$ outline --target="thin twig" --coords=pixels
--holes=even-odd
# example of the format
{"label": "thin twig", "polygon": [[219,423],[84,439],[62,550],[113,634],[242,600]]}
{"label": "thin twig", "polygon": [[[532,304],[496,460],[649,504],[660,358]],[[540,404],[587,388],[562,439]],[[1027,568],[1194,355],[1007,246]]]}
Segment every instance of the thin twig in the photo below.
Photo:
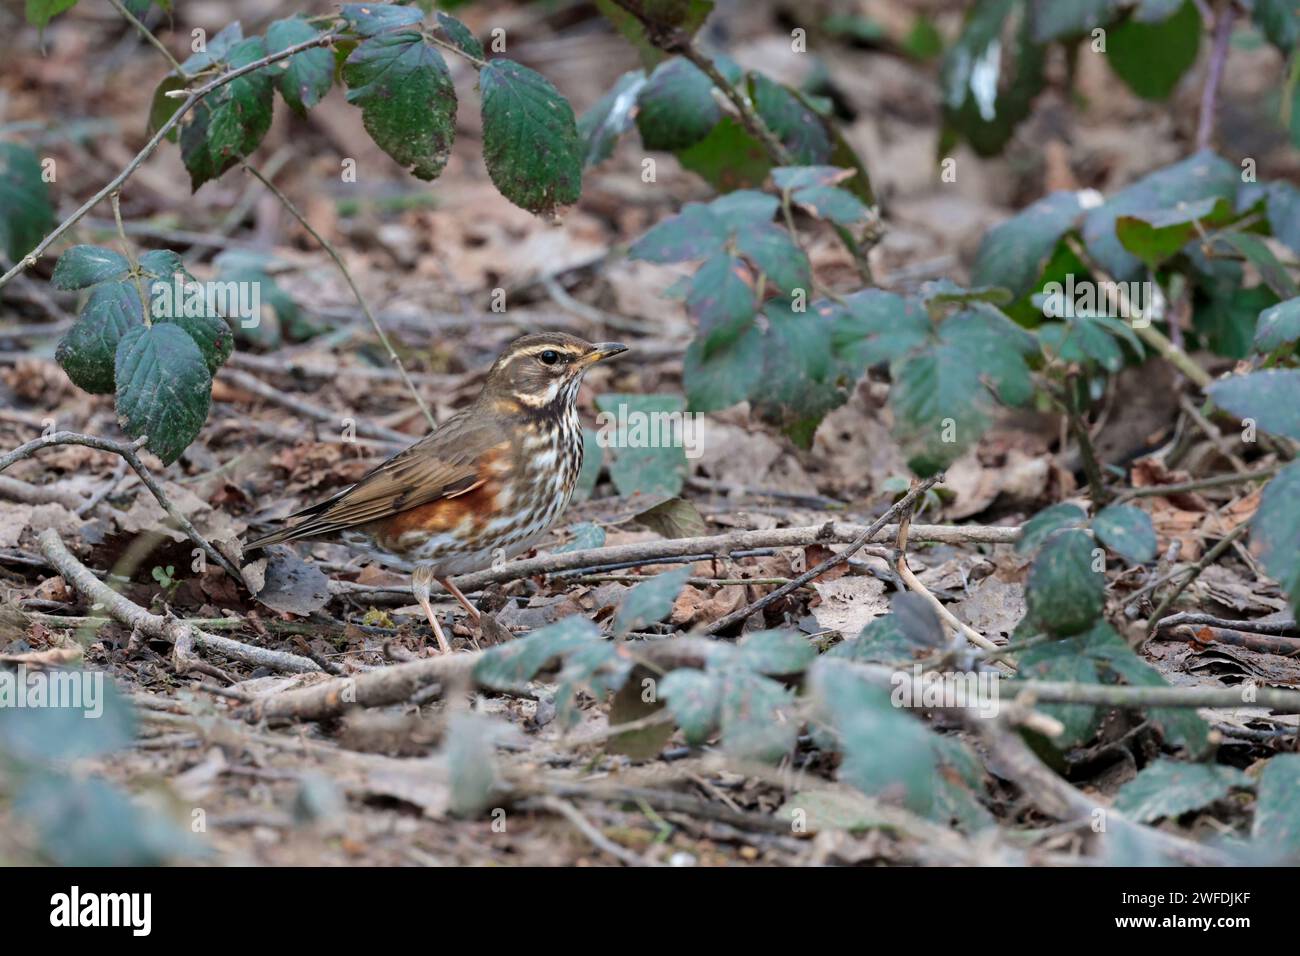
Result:
{"label": "thin twig", "polygon": [[1255,471],[1237,474],[1225,474],[1178,483],[1146,486],[1125,491],[1117,500],[1122,501],[1142,497],[1165,496],[1217,487],[1227,486],[1252,481],[1261,481],[1270,479],[1281,469],[1279,464]]}
{"label": "thin twig", "polygon": [[846,548],[754,602],[716,621],[705,630],[705,634],[716,634],[769,606],[801,586],[813,580],[832,568],[846,561],[884,529],[888,520],[909,514],[916,501],[935,484],[942,481],[944,476],[940,473],[924,480],[915,485],[897,502],[892,505],[883,515],[853,538]]}
{"label": "thin twig", "polygon": [[1147,631],[1148,635],[1154,632],[1157,623],[1172,604],[1194,580],[1248,530],[1249,526],[1248,522],[1242,522],[1226,535],[1198,561],[1189,569],[1181,569],[1180,573],[1186,573],[1186,577],[1181,581],[1164,597],[1151,616]]}
{"label": "thin twig", "polygon": [[112,617],[126,626],[181,647],[189,643],[244,663],[290,672],[316,672],[321,669],[311,660],[294,654],[256,647],[205,632],[178,618],[154,615],[102,582],[69,552],[55,529],[49,528],[40,534],[38,541],[42,553],[60,573],[68,584],[94,604],[103,605]]}
{"label": "thin twig", "polygon": [[1207,76],[1202,92],[1196,140],[1197,151],[1211,148],[1215,128],[1217,96],[1221,78],[1229,50],[1234,22],[1237,13],[1235,0],[1223,0],[1216,11],[1214,21],[1213,44],[1207,72]]}
{"label": "thin twig", "polygon": [[135,27],[137,31],[167,59],[178,77],[186,78],[187,74],[182,66],[160,40],[119,0],[110,0],[110,2],[119,13]]}
{"label": "thin twig", "polygon": [[266,187],[322,247],[332,259],[349,286],[361,309],[416,402],[431,428],[436,429],[437,423],[431,411],[411,379],[390,341],[367,304],[352,275],[336,248],[318,231],[314,228],[286,195],[259,171],[244,160],[240,160],[243,167]]}
{"label": "thin twig", "polygon": [[590,842],[599,850],[613,857],[628,866],[635,867],[642,867],[655,865],[609,839],[597,828],[592,824],[571,804],[561,798],[553,796],[538,797],[539,804],[564,817]]}
{"label": "thin twig", "polygon": [[[342,427],[342,418],[340,413],[281,391],[270,385],[248,372],[227,367],[219,373],[223,381],[297,414],[324,423],[332,423]],[[414,441],[414,437],[366,420],[354,420],[357,434],[407,446]]]}
{"label": "thin twig", "polygon": [[1158,620],[1155,628],[1162,630],[1180,625],[1203,625],[1271,635],[1288,636],[1297,634],[1297,623],[1294,619],[1278,621],[1254,621],[1227,619],[1207,614],[1192,612],[1181,612]]}
{"label": "thin twig", "polygon": [[186,516],[173,505],[160,485],[139,457],[136,451],[147,442],[147,436],[142,436],[130,444],[93,436],[61,431],[32,440],[0,457],[0,473],[17,461],[29,457],[43,448],[56,445],[80,445],[116,454],[127,462],[164,510],[184,533],[214,561],[237,581],[244,584],[242,575],[233,563],[203,537]]}

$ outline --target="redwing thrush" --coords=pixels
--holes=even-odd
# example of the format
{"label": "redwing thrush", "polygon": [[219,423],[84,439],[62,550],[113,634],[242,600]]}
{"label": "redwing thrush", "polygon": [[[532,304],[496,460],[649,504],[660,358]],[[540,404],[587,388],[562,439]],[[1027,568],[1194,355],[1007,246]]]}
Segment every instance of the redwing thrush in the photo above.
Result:
{"label": "redwing thrush", "polygon": [[492,365],[483,388],[472,404],[450,417],[432,433],[378,466],[349,488],[286,519],[297,522],[247,544],[248,550],[293,540],[335,537],[390,565],[413,571],[413,592],[428,617],[442,653],[451,650],[429,603],[430,583],[436,580],[456,597],[476,623],[480,614],[449,578],[490,566],[498,549],[508,558],[525,550],[554,523],[567,506],[582,465],[583,439],[574,401],[582,377],[594,363],[628,350],[619,343],[592,344],[563,332],[526,335],[512,342]]}

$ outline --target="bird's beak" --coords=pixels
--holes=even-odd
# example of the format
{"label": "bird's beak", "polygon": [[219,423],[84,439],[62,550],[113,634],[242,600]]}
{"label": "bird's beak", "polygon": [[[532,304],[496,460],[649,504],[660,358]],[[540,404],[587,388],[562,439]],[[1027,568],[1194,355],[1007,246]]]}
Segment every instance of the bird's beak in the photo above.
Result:
{"label": "bird's beak", "polygon": [[590,352],[583,357],[582,362],[584,366],[592,364],[628,351],[628,347],[620,343],[608,342],[595,344]]}

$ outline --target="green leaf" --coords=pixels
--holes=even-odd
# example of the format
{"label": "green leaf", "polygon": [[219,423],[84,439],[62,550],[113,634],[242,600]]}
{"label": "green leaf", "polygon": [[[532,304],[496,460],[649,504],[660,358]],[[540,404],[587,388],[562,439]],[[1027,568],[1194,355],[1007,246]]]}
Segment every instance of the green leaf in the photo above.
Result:
{"label": "green leaf", "polygon": [[1034,39],[1040,43],[1081,36],[1100,26],[1109,24],[1118,6],[1115,0],[1074,0],[1062,3],[1057,0],[1031,0],[1029,7]]}
{"label": "green leaf", "polygon": [[793,749],[800,725],[794,718],[795,700],[792,692],[779,683],[741,666],[729,665],[721,669],[720,720],[723,751],[740,761],[750,759],[775,764]]}
{"label": "green leaf", "polygon": [[584,617],[572,615],[508,643],[489,648],[474,666],[474,678],[477,683],[493,689],[506,690],[517,688],[529,681],[552,659],[602,639],[596,627]]}
{"label": "green leaf", "polygon": [[721,410],[746,400],[758,386],[763,376],[764,337],[756,325],[752,325],[732,342],[720,345],[706,354],[701,340],[697,339],[688,346],[683,363],[683,384],[688,400],[688,409],[692,412],[708,412]]}
{"label": "green leaf", "polygon": [[1016,553],[1022,555],[1033,554],[1049,536],[1060,530],[1081,527],[1087,519],[1086,512],[1080,507],[1071,503],[1058,503],[1038,512],[1022,526],[1021,535],[1015,546]]}
{"label": "green leaf", "polygon": [[[1022,679],[1068,682],[1080,684],[1098,684],[1100,680],[1096,664],[1083,652],[1078,639],[1065,639],[1030,648],[1018,655],[1017,666],[1018,676]],[[1094,705],[1081,704],[1039,703],[1035,707],[1063,724],[1064,730],[1062,734],[1049,740],[1051,747],[1061,751],[1086,744],[1093,738],[1100,725],[1100,710]]]}
{"label": "green leaf", "polygon": [[131,267],[125,257],[110,249],[88,245],[77,245],[66,250],[57,261],[51,279],[51,284],[55,289],[66,290],[82,289],[101,282],[124,277]]}
{"label": "green leaf", "polygon": [[868,289],[846,296],[843,306],[835,306],[831,340],[833,353],[848,365],[855,379],[872,366],[899,358],[928,339],[932,331],[932,325],[925,311],[917,300],[877,289]]}
{"label": "green leaf", "polygon": [[[13,697],[6,693],[0,706],[0,759],[21,761],[26,764],[66,761],[107,755],[131,746],[138,730],[135,710],[113,680],[90,670],[68,669],[49,672],[51,697],[44,706],[13,706]],[[74,691],[71,699],[84,706],[66,706],[55,697],[55,678]],[[103,681],[96,690],[96,678]]]}
{"label": "green leaf", "polygon": [[1146,823],[1165,818],[1176,818],[1185,813],[1205,807],[1228,795],[1232,789],[1249,786],[1249,778],[1239,770],[1225,766],[1189,763],[1162,757],[1148,765],[1133,779],[1123,785],[1115,796],[1114,808],[1135,822]]}
{"label": "green leaf", "polygon": [[1137,506],[1116,504],[1106,507],[1093,519],[1092,528],[1100,542],[1132,563],[1141,564],[1153,560],[1156,554],[1157,542],[1156,534],[1149,515]]}
{"label": "green leaf", "polygon": [[1215,403],[1243,420],[1252,419],[1263,431],[1300,440],[1300,369],[1268,369],[1215,381],[1206,390]]}
{"label": "green leaf", "polygon": [[204,50],[194,53],[181,64],[186,76],[193,76],[205,70],[215,63],[225,60],[232,49],[244,39],[240,22],[235,20],[207,40]]}
{"label": "green leaf", "polygon": [[715,199],[708,204],[708,208],[731,232],[733,236],[753,228],[771,225],[771,221],[780,205],[778,197],[754,190],[743,189],[731,192]]}
{"label": "green leaf", "polygon": [[1260,312],[1254,335],[1253,346],[1259,353],[1266,354],[1272,351],[1300,340],[1300,296],[1276,304]]}
{"label": "green leaf", "polygon": [[663,62],[655,69],[637,96],[636,124],[645,149],[674,151],[692,146],[704,139],[721,118],[723,112],[713,96],[713,81],[694,64],[682,57],[674,57]]}
{"label": "green leaf", "polygon": [[832,146],[823,121],[789,89],[758,73],[750,73],[751,96],[756,110],[768,126],[791,154],[797,165],[823,165],[831,158]]}
{"label": "green leaf", "polygon": [[[231,80],[197,103],[191,111],[191,120],[180,135],[181,155],[190,176],[193,190],[218,177],[256,149],[270,126],[273,106],[272,78],[269,69],[263,68]],[[262,38],[254,37],[241,41],[229,50],[228,61],[231,68],[245,66],[266,56],[267,51]]]}
{"label": "green leaf", "polygon": [[764,362],[761,383],[750,395],[756,413],[764,420],[779,427],[800,447],[810,447],[815,429],[826,413],[844,403],[847,397],[847,384],[840,381],[840,368],[833,360],[827,345],[831,329],[831,322],[817,310],[795,312],[788,301],[772,299],[761,310],[769,323],[763,348]]}
{"label": "green leaf", "polygon": [[543,76],[508,59],[494,59],[480,71],[479,79],[482,95],[483,149],[485,162],[492,182],[505,198],[531,212],[550,215],[558,208],[576,203],[581,190],[582,150],[571,106]]}
{"label": "green leaf", "polygon": [[355,33],[364,37],[372,37],[383,32],[420,23],[423,19],[423,13],[418,7],[392,4],[351,3],[341,5],[341,15]]}
{"label": "green leaf", "polygon": [[798,632],[783,630],[754,631],[742,638],[737,646],[736,663],[757,673],[775,676],[801,674],[817,657],[817,651],[807,638]]}
{"label": "green leaf", "polygon": [[117,347],[115,369],[117,416],[124,430],[133,437],[148,435],[148,448],[166,464],[174,462],[198,434],[207,417],[210,403],[211,377],[203,354],[190,336],[176,324],[159,323],[130,330],[121,337]]}
{"label": "green leaf", "polygon": [[610,90],[586,113],[578,120],[577,127],[582,146],[584,169],[593,166],[610,157],[618,140],[632,124],[634,111],[637,105],[637,97],[647,78],[643,70],[625,72]]}
{"label": "green leaf", "polygon": [[842,642],[831,649],[826,656],[861,662],[897,665],[912,660],[918,647],[900,618],[891,613],[876,618],[866,624],[856,638]]}
{"label": "green leaf", "polygon": [[1253,11],[1253,19],[1268,39],[1285,54],[1289,54],[1300,38],[1300,11],[1296,7],[1294,0],[1254,0]]}
{"label": "green leaf", "polygon": [[1100,206],[1090,211],[1084,221],[1082,230],[1089,255],[1110,275],[1121,281],[1139,278],[1142,273],[1142,262],[1125,249],[1116,235],[1116,221],[1122,215],[1175,207],[1179,202],[1190,203],[1207,197],[1222,198],[1232,201],[1235,197],[1240,177],[1240,169],[1211,152],[1202,151],[1182,161],[1149,174],[1117,193]]}
{"label": "green leaf", "polygon": [[720,716],[721,682],[717,675],[687,668],[672,670],[659,681],[659,696],[666,701],[669,709],[688,743],[694,747],[703,744],[718,726]]}
{"label": "green leaf", "polygon": [[658,622],[667,617],[691,573],[691,566],[686,566],[656,575],[632,587],[624,596],[615,615],[614,631],[622,636],[651,624]]}
{"label": "green leaf", "polygon": [[[183,103],[183,99],[171,97],[166,94],[188,88],[187,80],[171,72],[163,78],[155,89],[151,102],[146,129],[147,135],[152,136],[169,121]],[[181,132],[176,126],[169,130],[165,138],[170,142],[177,142]]]}
{"label": "green leaf", "polygon": [[25,9],[25,15],[28,23],[43,29],[56,16],[70,9],[76,5],[77,0],[26,0]]}
{"label": "green leaf", "polygon": [[464,23],[449,14],[440,10],[435,13],[439,27],[453,45],[467,55],[476,59],[482,60],[486,58],[486,54],[482,45]]}
{"label": "green leaf", "polygon": [[824,165],[819,166],[800,166],[776,167],[771,172],[773,181],[777,188],[783,190],[797,190],[817,186],[833,186],[853,176],[854,170]]}
{"label": "green leaf", "polygon": [[693,277],[686,301],[687,311],[699,324],[701,348],[706,355],[715,347],[733,342],[752,324],[757,310],[754,289],[754,277],[743,261],[725,253],[718,253],[706,261]]}
{"label": "green leaf", "polygon": [[[681,491],[687,472],[687,465],[681,432],[673,430],[672,421],[680,419],[685,405],[679,395],[636,395],[611,393],[596,397],[596,403],[605,443],[613,449],[610,477],[619,493],[675,496]],[[661,427],[666,421],[668,429]]]}
{"label": "green leaf", "polygon": [[1103,613],[1105,582],[1103,575],[1093,569],[1093,538],[1083,530],[1068,529],[1057,532],[1046,540],[1030,568],[1026,589],[1027,618],[1035,624],[1056,635],[1067,636],[1089,630]]}
{"label": "green leaf", "polygon": [[[1030,19],[1019,0],[979,0],[971,6],[961,35],[944,57],[941,78],[947,139],[958,133],[981,155],[993,155],[1001,151],[1020,122],[1029,115],[1033,101],[1044,85],[1045,47],[1033,39]],[[1004,33],[1013,39],[1004,47]],[[1007,25],[1018,20],[1018,25],[1011,31]]]}
{"label": "green leaf", "polygon": [[[276,85],[283,99],[298,115],[305,116],[308,110],[318,104],[328,92],[333,82],[334,70],[334,54],[324,47],[302,51],[289,58],[286,67],[281,66],[276,77]],[[275,21],[268,28],[266,34],[267,53],[276,53],[319,36],[319,31],[300,18],[294,17]]]}
{"label": "green leaf", "polygon": [[1156,270],[1168,260],[1178,254],[1187,243],[1199,234],[1227,223],[1235,216],[1231,205],[1225,198],[1207,197],[1197,200],[1180,203],[1173,208],[1121,216],[1116,220],[1116,234],[1124,248],[1135,255],[1151,270]]}
{"label": "green leaf", "polygon": [[[1169,686],[1159,673],[1136,654],[1112,628],[1103,621],[1082,638],[1090,656],[1107,667],[1131,686],[1144,687]],[[1184,748],[1194,757],[1200,757],[1208,748],[1209,725],[1191,708],[1152,708],[1147,711],[1149,718],[1160,726],[1167,741]]]}
{"label": "green leaf", "polygon": [[762,272],[768,277],[772,286],[785,293],[793,293],[800,289],[808,298],[812,285],[812,271],[807,255],[797,245],[786,230],[770,222],[763,222],[736,233],[736,247],[743,254]]}
{"label": "green leaf", "polygon": [[444,168],[454,140],[457,98],[446,64],[439,52],[415,30],[401,30],[371,37],[360,43],[343,64],[343,78],[348,88],[347,101],[360,107],[366,131],[381,149],[418,179],[430,181],[438,177]]}
{"label": "green leaf", "polygon": [[1013,217],[990,230],[981,242],[972,271],[972,283],[978,286],[1002,286],[1010,289],[1017,300],[1033,289],[1041,276],[1043,267],[1062,237],[1075,226],[1083,211],[1077,192],[1059,191],[1042,198]]}
{"label": "green leaf", "polygon": [[1259,506],[1252,520],[1252,535],[1259,548],[1260,557],[1267,572],[1278,581],[1282,591],[1289,597],[1293,609],[1300,613],[1300,539],[1300,463],[1293,462],[1280,471],[1264,488]]}
{"label": "green leaf", "polygon": [[[660,31],[679,29],[686,38],[692,36],[704,22],[713,8],[713,0],[644,0],[637,4],[639,11]],[[663,53],[648,36],[645,23],[613,0],[595,0],[595,5],[636,50],[647,67],[653,66],[663,58]]]}
{"label": "green leaf", "polygon": [[722,250],[729,236],[728,226],[704,204],[688,203],[679,213],[658,223],[636,241],[629,249],[629,257],[660,264],[672,263],[706,258]]}
{"label": "green leaf", "polygon": [[871,214],[867,207],[852,193],[835,187],[825,186],[811,186],[796,190],[791,199],[815,217],[844,226],[851,226],[869,219]]}
{"label": "green leaf", "polygon": [[1194,304],[1193,324],[1198,335],[1202,336],[1207,347],[1222,356],[1237,359],[1247,358],[1255,348],[1255,336],[1261,313],[1278,304],[1278,296],[1264,284],[1248,288],[1235,287],[1223,297],[1213,293],[1208,301],[1199,301]]}
{"label": "green leaf", "polygon": [[1251,837],[1257,846],[1288,859],[1300,858],[1300,804],[1295,798],[1300,789],[1300,754],[1278,753],[1268,760],[1259,776],[1255,814]]}
{"label": "green leaf", "polygon": [[163,814],[138,808],[123,791],[96,777],[84,778],[42,772],[26,779],[14,798],[14,812],[37,837],[42,854],[58,866],[97,867],[160,866],[184,857],[200,856],[199,848],[191,836]]}
{"label": "green leaf", "polygon": [[152,320],[156,323],[172,323],[183,329],[199,347],[210,374],[214,375],[230,356],[234,346],[234,336],[230,325],[218,312],[214,305],[205,298],[201,307],[194,309],[189,301],[177,301],[177,297],[172,293],[172,283],[159,280],[150,286],[150,308]]}
{"label": "green leaf", "polygon": [[1242,256],[1256,268],[1264,282],[1282,299],[1293,298],[1300,294],[1300,288],[1263,239],[1255,234],[1236,232],[1224,232],[1216,235],[1212,241],[1215,247],[1225,246]]}
{"label": "green leaf", "polygon": [[115,390],[114,368],[117,345],[124,334],[143,325],[143,312],[137,289],[132,280],[101,283],[91,291],[78,320],[59,342],[55,355],[56,360],[74,384],[91,394],[112,394]]}
{"label": "green leaf", "polygon": [[53,209],[48,183],[44,182],[40,162],[35,153],[21,144],[10,142],[0,142],[0,249],[12,263],[18,263],[39,244],[40,240],[54,228]]}
{"label": "green leaf", "polygon": [[585,550],[603,547],[606,537],[604,530],[598,525],[592,522],[582,522],[571,527],[569,531],[572,535],[572,539],[567,543],[555,549],[555,553],[561,553]]}
{"label": "green leaf", "polygon": [[677,152],[677,158],[683,167],[699,175],[718,191],[725,192],[743,188],[753,188],[761,186],[771,168],[771,162],[762,144],[734,117],[725,115],[704,140],[688,148]]}
{"label": "green leaf", "polygon": [[1164,100],[1171,94],[1179,81],[1196,60],[1199,47],[1202,25],[1200,16],[1192,0],[1187,0],[1176,13],[1163,22],[1145,23],[1132,18],[1111,29],[1107,37],[1106,60],[1113,70],[1138,96],[1152,100]]}
{"label": "green leaf", "polygon": [[933,737],[921,722],[893,703],[889,691],[868,682],[845,663],[832,659],[825,659],[814,664],[809,676],[810,692],[820,713],[824,713],[837,739],[843,758],[838,773],[839,779],[870,795],[882,798],[927,815],[933,806],[937,772]]}

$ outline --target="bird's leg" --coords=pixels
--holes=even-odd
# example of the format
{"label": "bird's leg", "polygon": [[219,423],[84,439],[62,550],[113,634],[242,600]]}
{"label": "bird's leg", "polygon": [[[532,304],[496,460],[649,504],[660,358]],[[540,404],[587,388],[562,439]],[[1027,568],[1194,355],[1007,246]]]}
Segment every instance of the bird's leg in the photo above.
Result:
{"label": "bird's leg", "polygon": [[433,611],[430,601],[430,585],[434,579],[432,569],[425,566],[417,566],[412,577],[412,590],[416,599],[425,611],[439,645],[440,653],[451,653],[451,648]]}
{"label": "bird's leg", "polygon": [[452,581],[450,577],[446,577],[436,579],[448,592],[452,594],[467,612],[471,620],[475,625],[479,624],[481,615],[477,609],[459,589]]}

